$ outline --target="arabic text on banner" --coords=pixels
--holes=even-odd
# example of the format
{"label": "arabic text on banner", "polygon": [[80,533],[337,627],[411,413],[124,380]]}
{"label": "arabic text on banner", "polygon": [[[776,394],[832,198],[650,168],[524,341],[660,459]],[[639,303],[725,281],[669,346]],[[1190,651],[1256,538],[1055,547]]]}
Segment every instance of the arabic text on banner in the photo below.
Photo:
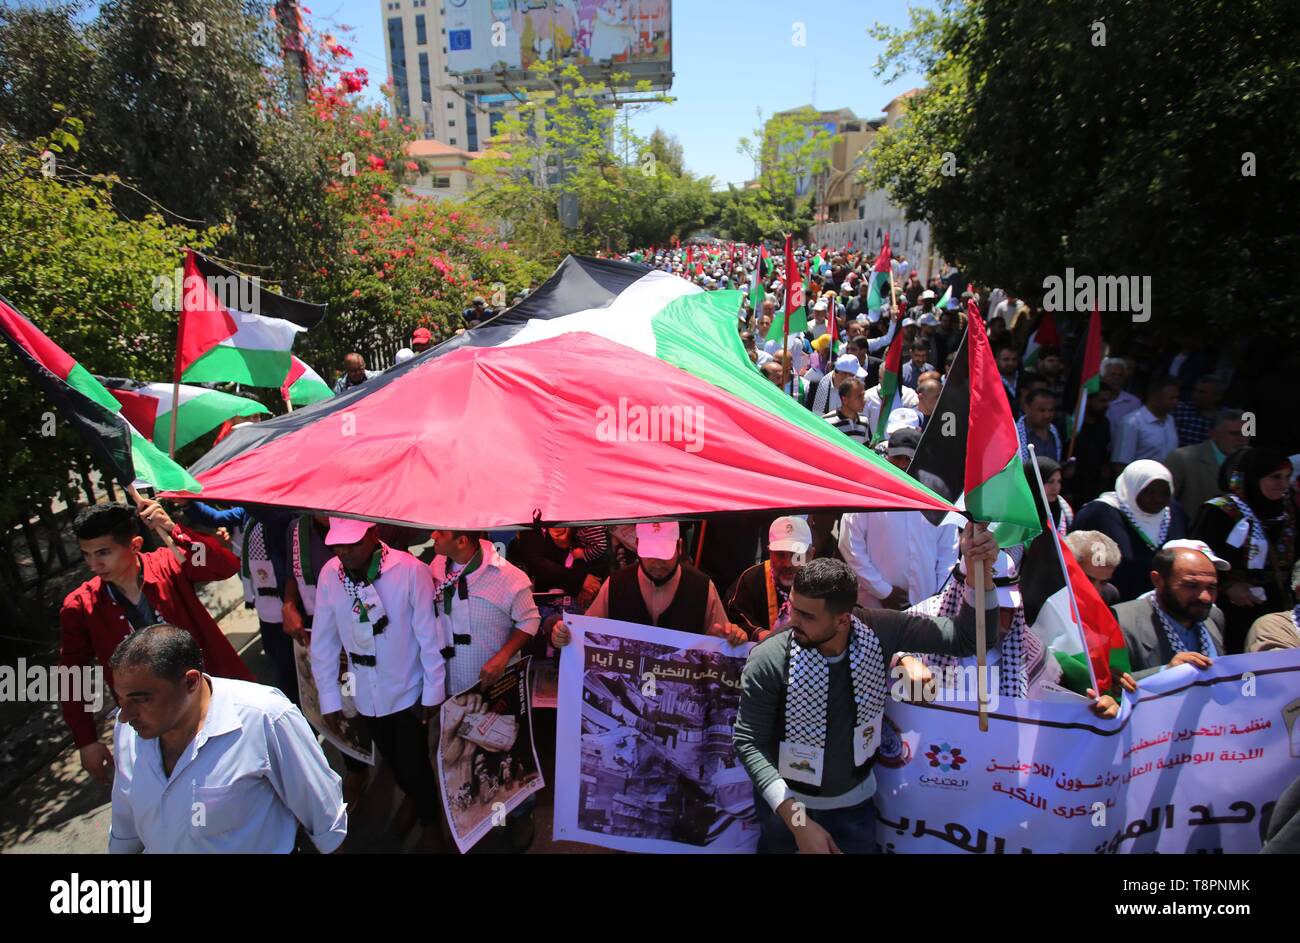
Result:
{"label": "arabic text on banner", "polygon": [[876,769],[877,842],[885,852],[1052,853],[1251,853],[1260,850],[1276,798],[1300,775],[1300,650],[1218,658],[1206,671],[1183,665],[1144,679],[1132,701],[1127,697],[1120,717],[1104,722],[1076,707],[1045,702],[1003,699],[983,734],[971,704],[889,702]]}

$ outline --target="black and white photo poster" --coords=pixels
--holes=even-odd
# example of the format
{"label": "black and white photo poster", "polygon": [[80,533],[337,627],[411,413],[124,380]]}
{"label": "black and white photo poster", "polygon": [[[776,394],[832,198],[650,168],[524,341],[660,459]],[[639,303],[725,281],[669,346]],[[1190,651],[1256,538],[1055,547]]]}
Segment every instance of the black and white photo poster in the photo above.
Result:
{"label": "black and white photo poster", "polygon": [[440,730],[435,760],[446,816],[459,852],[467,852],[495,826],[504,826],[508,814],[544,785],[534,745],[528,685],[529,657],[510,664],[499,680],[485,687],[481,682],[443,702],[440,712]]}
{"label": "black and white photo poster", "polygon": [[561,654],[557,733],[555,838],[631,851],[673,853],[743,853],[755,850],[758,834],[751,782],[732,748],[732,729],[739,706],[741,674],[750,645],[732,647],[721,639],[603,619],[569,616],[574,638]]}

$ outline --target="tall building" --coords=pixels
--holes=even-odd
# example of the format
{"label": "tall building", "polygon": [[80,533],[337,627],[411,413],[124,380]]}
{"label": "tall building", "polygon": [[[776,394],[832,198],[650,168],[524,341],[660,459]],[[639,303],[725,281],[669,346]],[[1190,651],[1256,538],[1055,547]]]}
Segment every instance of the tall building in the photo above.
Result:
{"label": "tall building", "polygon": [[[422,138],[433,138],[450,146],[473,152],[482,150],[505,111],[503,103],[472,93],[462,93],[462,85],[449,71],[445,0],[379,0],[384,19],[386,59],[395,94],[394,104],[398,115],[410,120]],[[491,96],[498,99],[510,96]]]}

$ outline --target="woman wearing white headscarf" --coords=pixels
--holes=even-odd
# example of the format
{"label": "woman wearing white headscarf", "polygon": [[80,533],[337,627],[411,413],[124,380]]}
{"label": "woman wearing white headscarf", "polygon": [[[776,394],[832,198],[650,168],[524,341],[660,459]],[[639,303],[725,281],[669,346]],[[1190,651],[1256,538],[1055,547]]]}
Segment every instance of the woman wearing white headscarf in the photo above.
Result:
{"label": "woman wearing white headscarf", "polygon": [[1187,521],[1183,509],[1172,497],[1172,475],[1160,462],[1145,459],[1129,463],[1117,479],[1115,490],[1104,493],[1078,511],[1071,530],[1097,530],[1112,538],[1120,548],[1122,559],[1111,581],[1120,594],[1121,601],[1132,600],[1151,589],[1150,571],[1153,554],[1169,540],[1186,537]]}

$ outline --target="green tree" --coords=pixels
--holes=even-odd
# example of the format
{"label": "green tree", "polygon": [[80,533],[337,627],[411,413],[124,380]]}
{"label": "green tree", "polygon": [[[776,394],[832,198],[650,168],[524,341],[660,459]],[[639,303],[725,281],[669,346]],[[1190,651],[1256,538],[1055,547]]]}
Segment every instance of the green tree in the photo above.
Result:
{"label": "green tree", "polygon": [[772,116],[752,137],[742,137],[737,147],[738,152],[749,156],[758,166],[759,197],[754,205],[756,222],[770,212],[776,217],[774,229],[803,234],[812,223],[812,197],[809,192],[811,179],[829,167],[830,149],[839,137],[828,130],[811,107]]}
{"label": "green tree", "polygon": [[[168,224],[156,213],[137,220],[124,219],[115,207],[115,181],[108,177],[66,180],[46,174],[42,154],[76,152],[78,121],[69,118],[49,136],[24,145],[14,142],[0,145],[0,293],[86,368],[102,375],[158,379],[171,376],[175,314],[151,307],[156,277],[178,265],[183,246],[209,247],[216,234]],[[86,467],[87,453],[81,438],[56,419],[52,438],[44,416],[52,407],[12,359],[0,375],[0,448],[7,457],[0,475],[0,519],[11,520],[16,513],[30,514],[57,494],[70,494],[69,470]]]}
{"label": "green tree", "polygon": [[1123,314],[1106,319],[1108,338],[1139,329],[1151,338],[1172,338],[1193,323],[1224,329],[1242,326],[1242,318],[1293,333],[1300,321],[1288,287],[1300,244],[1292,209],[1300,203],[1300,127],[1293,118],[1300,87],[1300,22],[1283,5],[1248,1],[1227,16],[1214,0],[1187,0],[1172,16],[1159,7],[1130,1],[1111,5],[1103,13],[1081,0],[1028,3],[946,1],[938,11],[914,11],[908,29],[875,28],[874,35],[887,43],[876,74],[923,70],[927,84],[898,128],[881,130],[864,173],[867,184],[886,187],[911,217],[930,220],[940,252],[961,260],[976,281],[1006,286],[1031,299],[1042,299],[1044,279],[1071,267],[1080,274],[1150,275],[1155,314],[1150,324],[1135,325]]}

